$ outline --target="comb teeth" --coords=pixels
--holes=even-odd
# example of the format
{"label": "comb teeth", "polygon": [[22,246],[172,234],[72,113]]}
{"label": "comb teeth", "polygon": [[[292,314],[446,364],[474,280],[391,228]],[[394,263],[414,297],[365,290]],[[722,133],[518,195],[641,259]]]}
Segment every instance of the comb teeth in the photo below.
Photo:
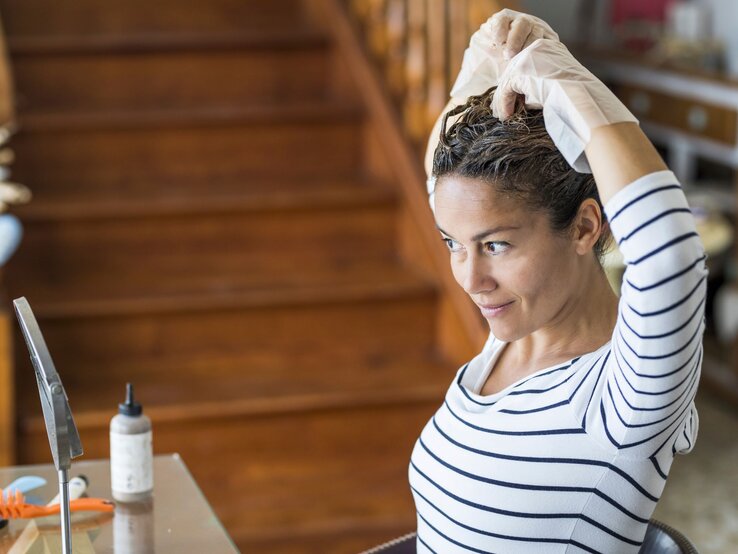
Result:
{"label": "comb teeth", "polygon": [[4,519],[19,518],[21,514],[21,506],[24,504],[25,500],[24,496],[20,490],[16,490],[14,495],[12,491],[10,491],[6,498],[4,489],[0,489],[0,514]]}
{"label": "comb teeth", "polygon": [[24,504],[25,502],[24,496],[20,490],[16,490],[14,507],[15,509],[15,517],[20,517],[20,505]]}
{"label": "comb teeth", "polygon": [[5,519],[9,519],[10,513],[7,502],[11,501],[11,497],[6,500],[5,491],[6,490],[0,489],[0,515]]}

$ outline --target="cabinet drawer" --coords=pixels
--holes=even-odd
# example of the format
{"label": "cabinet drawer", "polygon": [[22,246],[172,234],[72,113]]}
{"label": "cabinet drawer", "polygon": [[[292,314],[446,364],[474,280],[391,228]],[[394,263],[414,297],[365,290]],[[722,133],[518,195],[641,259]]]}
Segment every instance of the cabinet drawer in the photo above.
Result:
{"label": "cabinet drawer", "polygon": [[736,144],[736,111],[704,102],[688,99],[638,86],[619,84],[613,88],[617,94],[639,120],[670,127],[683,132],[721,142],[732,146]]}

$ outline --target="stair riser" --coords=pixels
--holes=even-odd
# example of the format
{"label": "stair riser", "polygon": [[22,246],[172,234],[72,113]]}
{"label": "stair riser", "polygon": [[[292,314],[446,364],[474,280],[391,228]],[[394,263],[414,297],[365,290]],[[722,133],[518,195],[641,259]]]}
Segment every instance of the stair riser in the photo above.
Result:
{"label": "stair riser", "polygon": [[241,105],[245,102],[304,100],[321,97],[326,89],[328,57],[324,47],[264,50],[259,48],[241,51],[157,54],[124,54],[108,56],[96,55],[14,56],[14,72],[17,85],[19,109],[24,110],[57,110],[80,109],[91,110],[145,108],[194,108]]}
{"label": "stair riser", "polygon": [[300,0],[280,0],[272,3],[261,0],[197,0],[184,3],[180,0],[75,0],[71,2],[60,2],[56,0],[1,0],[0,5],[4,26],[9,36],[107,35],[128,36],[144,36],[164,32],[179,34],[208,33],[238,33],[250,30],[276,29],[297,24],[301,21],[303,14]]}
{"label": "stair riser", "polygon": [[33,297],[35,291],[42,295],[52,287],[71,286],[124,292],[141,293],[165,283],[170,292],[204,291],[222,292],[238,288],[239,283],[274,288],[281,282],[294,282],[294,268],[335,268],[336,273],[347,265],[368,260],[392,258],[394,248],[395,215],[390,204],[385,206],[265,212],[103,220],[66,220],[58,222],[34,222],[27,224],[22,247],[9,265],[6,282],[10,291]]}
{"label": "stair riser", "polygon": [[[431,349],[435,304],[434,296],[427,294],[415,298],[361,299],[336,303],[315,303],[245,309],[225,308],[217,310],[131,316],[47,319],[37,310],[38,319],[55,364],[63,379],[70,399],[74,398],[75,384],[95,380],[102,387],[117,387],[125,380],[165,383],[172,368],[182,368],[170,377],[182,385],[189,378],[206,378],[226,360],[234,374],[218,373],[218,378],[239,378],[245,370],[257,380],[260,373],[276,367],[295,369],[294,378],[300,380],[299,371],[305,360],[339,365],[347,370],[371,367],[372,363],[395,353],[426,352]],[[22,339],[16,332],[17,371],[16,376],[21,398],[34,398],[35,381]],[[273,382],[273,377],[266,376],[261,382]],[[213,359],[212,367],[208,370],[206,362]],[[193,367],[192,360],[198,360],[199,364]]]}
{"label": "stair riser", "polygon": [[[288,538],[304,529],[323,527],[334,530],[354,526],[358,529],[372,522],[394,520],[412,523],[414,511],[407,480],[407,469],[412,448],[423,427],[441,402],[440,394],[438,401],[396,406],[369,407],[288,414],[270,417],[222,418],[175,423],[153,422],[155,451],[159,453],[179,452],[221,520],[245,552],[269,536]],[[108,428],[103,426],[80,429],[86,459],[108,457]],[[20,451],[22,463],[46,462],[50,458],[44,434],[23,434]],[[280,547],[286,550],[291,546],[280,541]],[[115,413],[115,406],[110,406],[110,416]]]}
{"label": "stair riser", "polygon": [[160,181],[169,185],[181,179],[190,181],[200,177],[203,182],[270,175],[272,179],[308,177],[318,174],[324,177],[349,175],[354,172],[359,161],[360,126],[355,122],[295,122],[293,123],[207,125],[176,128],[151,128],[21,133],[14,139],[17,160],[14,166],[14,178],[36,190],[71,191],[108,187],[112,194],[123,194],[129,183]]}

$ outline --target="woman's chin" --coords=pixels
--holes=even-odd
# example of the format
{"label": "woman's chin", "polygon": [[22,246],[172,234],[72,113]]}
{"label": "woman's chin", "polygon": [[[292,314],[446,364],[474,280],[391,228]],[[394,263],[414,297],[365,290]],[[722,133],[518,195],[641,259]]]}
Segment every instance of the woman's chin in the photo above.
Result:
{"label": "woman's chin", "polygon": [[497,321],[488,319],[487,322],[491,332],[496,339],[506,342],[513,342],[523,336],[518,330],[514,329],[507,325],[504,325]]}

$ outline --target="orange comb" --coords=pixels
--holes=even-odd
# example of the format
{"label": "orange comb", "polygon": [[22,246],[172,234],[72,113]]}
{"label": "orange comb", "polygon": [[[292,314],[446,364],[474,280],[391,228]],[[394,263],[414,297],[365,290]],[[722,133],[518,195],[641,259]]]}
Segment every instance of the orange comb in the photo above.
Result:
{"label": "orange comb", "polygon": [[[15,495],[11,495],[6,499],[1,488],[0,490],[0,516],[4,519],[18,518],[22,519],[49,516],[60,513],[60,504],[55,504],[47,506],[41,506],[25,503],[25,499],[23,495],[20,491],[16,490]],[[70,511],[74,512],[79,511],[91,511],[110,512],[114,511],[114,503],[105,499],[95,498],[81,498],[70,501]]]}

